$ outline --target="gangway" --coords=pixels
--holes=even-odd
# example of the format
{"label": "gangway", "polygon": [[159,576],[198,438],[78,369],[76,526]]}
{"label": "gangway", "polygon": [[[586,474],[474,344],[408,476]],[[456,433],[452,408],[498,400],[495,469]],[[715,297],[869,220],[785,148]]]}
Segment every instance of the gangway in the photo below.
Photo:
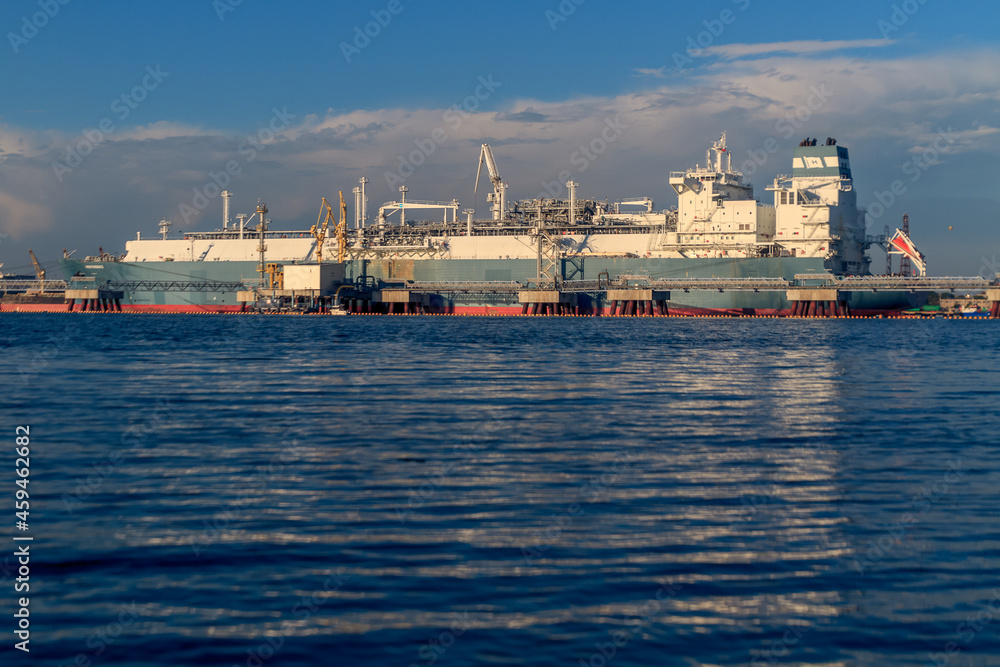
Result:
{"label": "gangway", "polygon": [[448,212],[451,211],[451,222],[457,222],[458,209],[462,206],[457,198],[449,202],[440,202],[415,200],[395,201],[386,202],[379,208],[378,219],[378,224],[386,224],[388,216],[396,212],[400,212],[400,220],[405,220],[405,210],[411,210],[434,209],[444,209],[443,223],[448,223],[449,219]]}

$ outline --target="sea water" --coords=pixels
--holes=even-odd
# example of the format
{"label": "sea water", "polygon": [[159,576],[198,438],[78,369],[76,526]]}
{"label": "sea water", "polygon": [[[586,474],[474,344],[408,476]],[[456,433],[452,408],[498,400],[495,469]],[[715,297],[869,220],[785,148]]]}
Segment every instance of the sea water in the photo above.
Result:
{"label": "sea water", "polygon": [[[1000,665],[1000,348],[1000,322],[984,321],[406,317],[320,317],[1,314],[4,452],[0,505],[8,508],[0,561],[3,665],[439,665]],[[30,427],[30,482],[18,486],[15,439],[17,426]],[[30,654],[16,649],[20,598],[29,598]],[[16,527],[15,493],[26,486],[31,500],[25,530]],[[26,592],[15,553],[30,548]]]}

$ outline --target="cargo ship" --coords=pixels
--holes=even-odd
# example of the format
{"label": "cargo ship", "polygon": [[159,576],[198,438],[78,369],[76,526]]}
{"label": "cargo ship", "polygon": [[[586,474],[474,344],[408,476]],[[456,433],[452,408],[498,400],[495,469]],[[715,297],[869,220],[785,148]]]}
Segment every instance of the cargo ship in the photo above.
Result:
{"label": "cargo ship", "polygon": [[[33,251],[29,249],[29,255],[35,271],[35,276],[5,274],[0,271],[0,312],[40,312],[61,311],[66,309],[65,291],[66,285],[65,281],[48,279]],[[0,269],[4,266],[0,262]]]}
{"label": "cargo ship", "polygon": [[[457,200],[433,202],[406,199],[407,187],[400,187],[401,200],[385,202],[369,220],[365,177],[355,189],[354,220],[345,220],[347,210],[341,193],[340,222],[324,198],[317,225],[310,229],[274,230],[261,202],[252,215],[229,216],[231,192],[222,192],[222,227],[210,231],[172,235],[170,221],[161,220],[158,237],[130,240],[121,256],[105,252],[79,260],[64,255],[59,265],[71,287],[104,287],[119,291],[121,310],[175,312],[226,312],[244,310],[248,291],[263,299],[278,289],[287,266],[334,264],[337,284],[362,290],[434,284],[438,288],[425,303],[428,312],[520,315],[524,310],[512,289],[487,289],[491,285],[533,289],[605,281],[625,284],[630,279],[781,278],[870,275],[869,247],[886,244],[886,237],[866,235],[865,211],[858,208],[847,148],[833,140],[805,139],[793,152],[791,174],[777,176],[769,187],[769,202],[756,200],[752,186],[733,166],[725,132],[706,149],[705,163],[668,175],[669,184],[677,198],[677,206],[658,211],[649,196],[615,201],[577,198],[577,183],[566,182],[568,197],[507,201],[507,184],[501,177],[490,145],[482,144],[476,190],[485,164],[492,190],[487,195],[491,216],[479,220]],[[787,314],[791,308],[784,291],[677,291],[668,302],[671,314]],[[920,295],[904,291],[857,292],[851,293],[849,308],[855,314],[885,313],[917,306]],[[605,296],[598,291],[579,295],[589,312],[606,312]],[[436,221],[408,219],[426,214],[435,209]],[[326,234],[329,221],[335,222],[336,233]]]}

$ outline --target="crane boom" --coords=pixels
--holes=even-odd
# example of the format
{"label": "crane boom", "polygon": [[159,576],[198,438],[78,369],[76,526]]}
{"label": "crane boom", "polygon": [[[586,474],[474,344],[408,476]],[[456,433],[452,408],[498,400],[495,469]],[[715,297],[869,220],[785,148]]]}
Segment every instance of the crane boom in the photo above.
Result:
{"label": "crane boom", "polygon": [[478,194],[478,185],[481,175],[483,164],[486,164],[493,190],[487,199],[492,204],[493,220],[502,220],[505,214],[505,205],[506,199],[505,192],[508,186],[504,183],[500,174],[490,146],[482,143],[474,193]]}
{"label": "crane boom", "polygon": [[31,249],[29,249],[29,253],[38,281],[45,281],[45,271],[41,267],[35,255]]}
{"label": "crane boom", "polygon": [[[313,226],[310,231],[314,236],[316,240],[316,253],[317,263],[322,264],[322,247],[327,234],[328,226],[330,220],[335,219],[332,208],[328,201],[323,197],[321,207],[316,225]],[[323,219],[324,209],[327,217]]]}

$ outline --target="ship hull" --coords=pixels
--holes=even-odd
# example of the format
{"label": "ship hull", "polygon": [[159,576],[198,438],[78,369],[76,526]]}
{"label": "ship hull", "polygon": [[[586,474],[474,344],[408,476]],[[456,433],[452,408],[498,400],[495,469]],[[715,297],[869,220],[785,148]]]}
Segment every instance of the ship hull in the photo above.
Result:
{"label": "ship hull", "polygon": [[0,312],[61,312],[67,309],[66,302],[61,294],[12,294],[0,298]]}
{"label": "ship hull", "polygon": [[[730,258],[706,259],[614,257],[586,257],[561,260],[560,273],[565,280],[592,280],[623,275],[643,276],[652,279],[767,278],[793,279],[797,274],[825,274],[822,258]],[[524,259],[391,259],[383,260],[348,260],[345,273],[349,282],[365,279],[392,285],[408,281],[446,283],[498,281],[534,284],[537,270],[536,261]],[[113,282],[158,284],[203,281],[256,284],[258,263],[246,261],[216,262],[183,261],[165,262],[88,262],[63,258],[60,265],[67,281],[77,275],[93,276],[95,287]],[[667,305],[673,315],[785,315],[791,308],[784,291],[729,290],[724,292],[703,290],[674,291]],[[208,290],[124,289],[121,311],[187,313],[236,312],[242,309],[236,291]],[[434,299],[436,312],[477,315],[521,315],[516,293],[484,294],[443,291]],[[847,303],[854,314],[865,315],[888,313],[920,305],[918,295],[902,292],[851,292]],[[580,295],[582,314],[604,314],[610,307],[601,294]]]}

